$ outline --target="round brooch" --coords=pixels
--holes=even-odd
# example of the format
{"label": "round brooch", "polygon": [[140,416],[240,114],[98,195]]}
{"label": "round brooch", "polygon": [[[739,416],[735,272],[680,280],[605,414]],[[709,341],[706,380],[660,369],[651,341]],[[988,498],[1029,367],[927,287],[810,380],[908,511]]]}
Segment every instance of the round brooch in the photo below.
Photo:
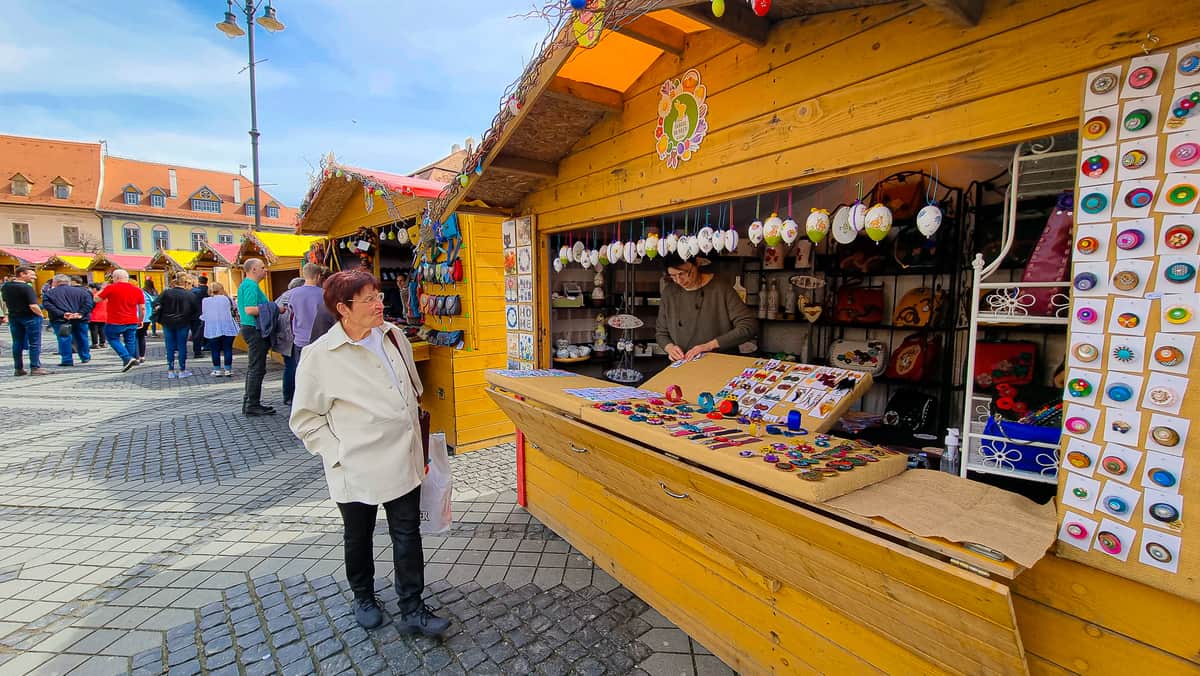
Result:
{"label": "round brooch", "polygon": [[1179,512],[1177,508],[1168,503],[1155,503],[1149,507],[1149,512],[1152,517],[1160,522],[1169,523],[1179,519]]}
{"label": "round brooch", "polygon": [[1155,405],[1160,406],[1171,406],[1175,401],[1175,395],[1172,390],[1164,387],[1156,387],[1150,389],[1147,394],[1148,400]]}
{"label": "round brooch", "polygon": [[1195,163],[1200,156],[1200,144],[1193,142],[1184,142],[1172,149],[1168,156],[1169,161],[1174,165],[1178,167],[1186,167]]}
{"label": "round brooch", "polygon": [[1146,188],[1137,188],[1127,193],[1124,200],[1126,205],[1132,208],[1142,208],[1148,206],[1152,201],[1154,196],[1152,191]]}
{"label": "round brooch", "polygon": [[1194,231],[1189,225],[1176,225],[1168,228],[1164,234],[1164,240],[1167,247],[1176,250],[1184,248],[1188,246],[1194,237]]}
{"label": "round brooch", "polygon": [[1102,176],[1108,170],[1110,165],[1108,159],[1102,155],[1095,155],[1086,159],[1081,165],[1081,170],[1086,177],[1095,178]]}
{"label": "round brooch", "polygon": [[1108,133],[1111,124],[1108,118],[1104,116],[1096,116],[1086,121],[1082,133],[1087,140],[1098,140],[1104,137]]}
{"label": "round brooch", "polygon": [[1131,291],[1137,288],[1140,282],[1140,278],[1136,272],[1128,270],[1124,270],[1115,273],[1112,280],[1114,285],[1118,290],[1125,291]]}
{"label": "round brooch", "polygon": [[1073,353],[1078,360],[1085,363],[1089,363],[1095,360],[1099,355],[1099,351],[1096,346],[1086,343],[1081,343],[1074,346]]}
{"label": "round brooch", "polygon": [[1167,322],[1176,325],[1180,325],[1188,323],[1192,318],[1192,314],[1191,310],[1183,306],[1173,306],[1166,311],[1165,316]]}
{"label": "round brooch", "polygon": [[1072,451],[1067,454],[1067,461],[1073,466],[1080,469],[1084,469],[1092,465],[1091,458],[1084,453],[1079,451]]}
{"label": "round brooch", "polygon": [[1164,275],[1167,280],[1176,283],[1184,283],[1192,280],[1196,274],[1196,269],[1192,264],[1185,262],[1177,262],[1168,266],[1164,271]]}
{"label": "round brooch", "polygon": [[1118,536],[1109,531],[1101,531],[1096,536],[1098,544],[1104,552],[1111,554],[1119,554],[1122,550],[1122,544]]}
{"label": "round brooch", "polygon": [[1081,291],[1089,291],[1096,287],[1098,283],[1098,278],[1094,273],[1088,272],[1082,272],[1075,276],[1073,283],[1076,290]]}
{"label": "round brooch", "polygon": [[1107,388],[1106,393],[1109,399],[1118,402],[1125,402],[1131,400],[1134,394],[1132,388],[1126,384],[1122,383],[1118,383],[1112,385]]}
{"label": "round brooch", "polygon": [[1144,243],[1144,235],[1140,230],[1134,229],[1127,229],[1118,233],[1115,240],[1116,246],[1120,249],[1128,251],[1136,249]]}
{"label": "round brooch", "polygon": [[1067,534],[1076,539],[1083,539],[1087,537],[1088,531],[1086,527],[1078,523],[1073,522],[1066,525],[1065,530]]}
{"label": "round brooch", "polygon": [[1195,186],[1188,184],[1180,184],[1173,187],[1167,194],[1166,198],[1169,203],[1175,206],[1183,206],[1193,201],[1197,195],[1197,190]]}
{"label": "round brooch", "polygon": [[1087,213],[1092,214],[1097,214],[1103,211],[1108,205],[1108,199],[1104,194],[1096,192],[1090,193],[1084,196],[1080,203],[1080,207]]}
{"label": "round brooch", "polygon": [[1151,482],[1158,486],[1166,488],[1172,487],[1176,484],[1177,480],[1173,473],[1163,468],[1152,468],[1147,472],[1147,476]]}
{"label": "round brooch", "polygon": [[1077,310],[1076,317],[1082,324],[1089,325],[1095,323],[1098,319],[1098,314],[1095,309],[1088,307],[1082,307]]}
{"label": "round brooch", "polygon": [[1084,434],[1091,430],[1091,424],[1087,419],[1080,417],[1073,417],[1065,420],[1065,426],[1068,431],[1077,434]]}
{"label": "round brooch", "polygon": [[1179,59],[1177,66],[1178,73],[1182,75],[1191,75],[1200,73],[1200,52],[1190,52]]}
{"label": "round brooch", "polygon": [[1075,497],[1081,499],[1086,499],[1089,495],[1088,491],[1084,488],[1080,487],[1075,487],[1072,492]]}
{"label": "round brooch", "polygon": [[1139,131],[1150,125],[1152,117],[1151,111],[1145,109],[1135,109],[1127,114],[1123,121],[1123,126],[1127,131],[1134,132]]}
{"label": "round brooch", "polygon": [[1152,85],[1157,78],[1157,72],[1155,68],[1147,65],[1139,67],[1130,72],[1127,82],[1130,88],[1138,90],[1146,89]]}
{"label": "round brooch", "polygon": [[1109,511],[1116,514],[1122,514],[1128,511],[1128,505],[1125,500],[1117,496],[1110,496],[1104,499],[1104,507]]}
{"label": "round brooch", "polygon": [[1079,253],[1085,255],[1089,255],[1094,253],[1099,250],[1100,244],[1097,238],[1088,236],[1080,238],[1076,244],[1076,248]]}
{"label": "round brooch", "polygon": [[1084,397],[1089,396],[1093,391],[1093,385],[1085,379],[1081,378],[1074,378],[1068,384],[1068,390],[1072,396],[1079,397]]}
{"label": "round brooch", "polygon": [[1140,149],[1133,149],[1123,154],[1121,161],[1122,166],[1127,169],[1134,170],[1138,169],[1145,165],[1148,160],[1148,154]]}
{"label": "round brooch", "polygon": [[1112,354],[1114,359],[1121,362],[1126,363],[1132,362],[1136,357],[1135,351],[1132,347],[1125,345],[1119,345],[1115,347],[1114,346]]}
{"label": "round brooch", "polygon": [[1140,323],[1140,319],[1135,313],[1121,313],[1116,320],[1118,325],[1124,328],[1136,328]]}
{"label": "round brooch", "polygon": [[1128,470],[1127,464],[1123,459],[1113,456],[1102,459],[1101,465],[1108,473],[1115,475],[1124,475]]}
{"label": "round brooch", "polygon": [[1093,94],[1102,95],[1109,93],[1117,86],[1118,82],[1117,76],[1110,72],[1106,72],[1098,75],[1093,79],[1089,87]]}
{"label": "round brooch", "polygon": [[1173,429],[1165,426],[1156,426],[1151,431],[1151,435],[1154,441],[1161,446],[1168,447],[1175,447],[1180,441],[1180,434]]}
{"label": "round brooch", "polygon": [[1147,554],[1156,561],[1160,563],[1168,563],[1173,560],[1173,556],[1170,551],[1163,545],[1157,542],[1148,542],[1145,546],[1145,550]]}

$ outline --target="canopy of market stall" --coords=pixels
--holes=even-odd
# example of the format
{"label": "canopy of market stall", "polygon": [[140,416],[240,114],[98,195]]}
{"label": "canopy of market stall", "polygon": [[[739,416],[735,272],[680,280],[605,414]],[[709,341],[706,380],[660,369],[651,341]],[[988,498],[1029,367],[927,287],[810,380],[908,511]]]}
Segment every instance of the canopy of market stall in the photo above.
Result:
{"label": "canopy of market stall", "polygon": [[[447,186],[444,182],[340,164],[330,155],[324,161],[319,181],[313,186],[301,207],[302,214],[297,229],[299,233],[322,234],[333,238],[347,235],[361,227],[374,227],[386,222],[415,221],[430,200],[438,197]],[[350,218],[345,217],[356,197],[361,200],[361,208],[356,206]]]}

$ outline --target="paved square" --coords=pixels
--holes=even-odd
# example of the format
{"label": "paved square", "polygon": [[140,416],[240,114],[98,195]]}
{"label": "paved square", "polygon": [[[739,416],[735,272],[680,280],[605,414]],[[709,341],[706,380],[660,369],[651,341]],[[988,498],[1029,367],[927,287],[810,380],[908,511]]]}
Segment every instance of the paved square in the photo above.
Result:
{"label": "paved square", "polygon": [[[285,416],[251,419],[239,415],[244,355],[236,355],[234,379],[208,377],[203,359],[193,365],[197,378],[167,380],[160,342],[152,341],[146,365],[122,375],[112,350],[97,351],[92,364],[57,369],[50,376],[14,378],[9,367],[0,368],[0,494],[7,496],[0,507],[0,674],[365,674],[388,673],[487,674],[729,674],[727,666],[515,504],[515,449],[510,443],[451,459],[455,478],[455,526],[446,536],[424,537],[428,604],[453,622],[440,641],[399,635],[391,621],[368,633],[355,624],[343,571],[340,518],[326,491],[320,460],[308,454],[288,430]],[[386,608],[396,609],[389,546],[383,527],[375,536],[377,588]],[[270,365],[263,400],[279,402],[280,369]],[[6,330],[0,359],[9,360]]]}

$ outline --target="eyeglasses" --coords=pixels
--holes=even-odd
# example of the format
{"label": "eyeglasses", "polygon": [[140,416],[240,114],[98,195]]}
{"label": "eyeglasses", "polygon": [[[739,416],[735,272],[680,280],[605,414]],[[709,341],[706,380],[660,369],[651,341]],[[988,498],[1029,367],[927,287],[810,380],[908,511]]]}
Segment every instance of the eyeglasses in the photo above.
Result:
{"label": "eyeglasses", "polygon": [[378,303],[383,304],[385,300],[385,295],[381,293],[371,295],[361,299],[351,299],[344,301],[347,305],[355,302],[370,303]]}

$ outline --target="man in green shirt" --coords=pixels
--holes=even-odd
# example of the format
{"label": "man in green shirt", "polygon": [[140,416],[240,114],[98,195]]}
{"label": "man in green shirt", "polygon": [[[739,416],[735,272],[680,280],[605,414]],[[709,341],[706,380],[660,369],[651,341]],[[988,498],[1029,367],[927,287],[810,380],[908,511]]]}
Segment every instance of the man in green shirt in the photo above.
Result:
{"label": "man in green shirt", "polygon": [[265,264],[260,259],[250,258],[243,265],[244,278],[238,288],[237,304],[241,325],[241,334],[247,345],[248,355],[242,413],[248,416],[273,415],[276,411],[273,407],[261,405],[262,382],[265,375],[267,354],[269,347],[267,340],[262,336],[258,326],[259,305],[270,302],[258,284],[266,275]]}

